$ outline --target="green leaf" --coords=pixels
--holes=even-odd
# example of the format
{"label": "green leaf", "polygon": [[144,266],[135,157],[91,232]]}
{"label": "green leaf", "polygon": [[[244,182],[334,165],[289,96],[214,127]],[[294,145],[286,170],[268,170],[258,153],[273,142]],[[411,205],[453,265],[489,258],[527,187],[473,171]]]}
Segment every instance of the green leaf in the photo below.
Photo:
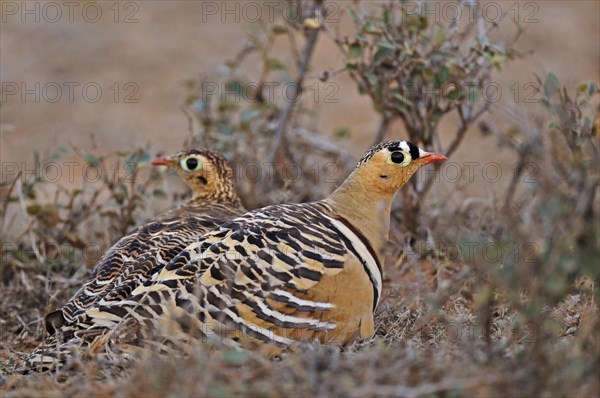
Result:
{"label": "green leaf", "polygon": [[40,212],[41,208],[41,207],[39,204],[35,203],[34,204],[28,205],[26,208],[26,212],[30,215],[34,215]]}
{"label": "green leaf", "polygon": [[435,80],[438,85],[442,85],[446,84],[449,80],[450,78],[450,74],[448,69],[445,65],[441,65],[438,72],[435,76]]}
{"label": "green leaf", "polygon": [[95,155],[91,154],[87,153],[89,154],[85,154],[84,157],[88,164],[94,166],[94,167],[98,167],[100,165],[100,161],[99,160]]}
{"label": "green leaf", "polygon": [[427,68],[422,71],[423,78],[428,81],[432,81],[436,76],[431,68]]}
{"label": "green leaf", "polygon": [[225,63],[225,67],[231,69],[233,69],[237,67],[238,66],[238,62],[234,60],[226,60]]}
{"label": "green leaf", "polygon": [[371,73],[370,72],[367,76],[367,79],[369,83],[371,86],[375,86],[378,82],[378,78],[375,74]]}
{"label": "green leaf", "polygon": [[461,90],[458,88],[450,88],[446,93],[446,98],[450,101],[456,101],[460,99],[461,95]]}
{"label": "green leaf", "polygon": [[505,54],[506,52],[505,48],[503,45],[499,44],[492,44],[491,43],[490,48],[494,50],[494,54]]}
{"label": "green leaf", "polygon": [[297,23],[300,22],[301,12],[301,10],[296,7],[286,7],[286,18],[289,22],[293,23]]}
{"label": "green leaf", "polygon": [[353,20],[355,24],[358,24],[360,20],[356,12],[353,8],[349,8],[349,11]]}
{"label": "green leaf", "polygon": [[125,166],[129,173],[132,174],[136,172],[138,168],[138,163],[132,160],[128,160],[125,162]]}
{"label": "green leaf", "polygon": [[250,358],[247,352],[232,349],[223,353],[223,359],[225,363],[236,365],[240,365],[246,363],[249,359]]}
{"label": "green leaf", "polygon": [[275,58],[269,58],[267,61],[267,66],[269,70],[280,70],[285,69],[285,66],[279,59]]}
{"label": "green leaf", "polygon": [[226,82],[226,87],[227,91],[233,92],[239,95],[241,95],[245,94],[245,91],[244,84],[236,80],[234,80]]}
{"label": "green leaf", "polygon": [[577,94],[585,93],[588,89],[588,84],[586,83],[581,83],[577,85]]}
{"label": "green leaf", "polygon": [[384,23],[386,27],[389,27],[390,25],[391,20],[390,18],[390,14],[388,9],[384,9],[383,14],[383,18],[382,18]]}
{"label": "green leaf", "polygon": [[542,105],[548,109],[552,108],[550,103],[547,99],[543,98],[540,101]]}
{"label": "green leaf", "polygon": [[60,159],[61,158],[63,153],[59,149],[52,154],[50,158],[52,161],[56,161]]}
{"label": "green leaf", "polygon": [[407,15],[403,17],[403,21],[405,25],[409,30],[414,31],[420,31],[426,29],[428,25],[428,22],[426,17],[418,16],[409,16]]}
{"label": "green leaf", "polygon": [[546,79],[544,83],[544,96],[549,97],[556,93],[560,91],[560,85],[559,80],[555,74],[551,73],[546,77]]}
{"label": "green leaf", "polygon": [[477,36],[475,40],[480,47],[486,47],[490,45],[488,38],[485,36]]}
{"label": "green leaf", "polygon": [[217,108],[219,112],[223,112],[234,111],[238,109],[239,108],[239,104],[237,102],[233,101],[222,101],[218,103]]}
{"label": "green leaf", "polygon": [[502,54],[496,54],[488,58],[490,62],[496,66],[500,66],[498,65],[507,59],[506,55]]}
{"label": "green leaf", "polygon": [[380,63],[385,60],[390,58],[393,56],[393,52],[391,49],[383,47],[379,47],[377,51],[374,56],[374,63]]}
{"label": "green leaf", "polygon": [[392,43],[387,40],[383,39],[381,41],[380,39],[377,43],[378,48],[387,48],[393,50],[397,47]]}
{"label": "green leaf", "polygon": [[117,186],[121,192],[121,195],[125,198],[129,197],[128,196],[128,190],[124,183],[120,180],[118,181],[117,182]]}
{"label": "green leaf", "polygon": [[287,31],[285,27],[281,25],[276,25],[272,27],[272,30],[273,34],[277,35],[281,34],[285,34]]}
{"label": "green leaf", "polygon": [[348,53],[349,59],[356,59],[360,57],[362,53],[362,48],[358,42],[355,42],[350,45],[348,49]]}
{"label": "green leaf", "polygon": [[335,138],[342,139],[348,138],[350,135],[350,131],[345,127],[339,127],[341,128],[337,128],[334,133]]}
{"label": "green leaf", "polygon": [[242,123],[248,123],[252,120],[260,116],[261,113],[259,109],[247,109],[243,111],[242,110],[240,117]]}
{"label": "green leaf", "polygon": [[465,77],[465,76],[467,72],[464,66],[457,64],[451,64],[447,67],[449,68],[449,72],[454,76],[461,78]]}
{"label": "green leaf", "polygon": [[362,30],[363,33],[373,35],[381,35],[383,34],[382,30],[375,26],[372,21],[368,21],[365,25]]}
{"label": "green leaf", "polygon": [[411,56],[414,54],[414,50],[409,41],[410,40],[404,40],[403,45],[404,52],[407,56]]}
{"label": "green leaf", "polygon": [[464,88],[467,92],[467,100],[472,103],[474,103],[479,99],[478,90],[474,89],[471,87],[466,87],[468,88]]}
{"label": "green leaf", "polygon": [[163,190],[159,189],[154,189],[152,194],[153,194],[154,197],[161,198],[167,198],[167,196],[165,192]]}
{"label": "green leaf", "polygon": [[446,40],[446,34],[445,30],[442,25],[438,22],[437,22],[432,26],[432,30],[431,35],[433,43],[435,47],[440,47]]}
{"label": "green leaf", "polygon": [[141,163],[147,163],[151,161],[152,159],[152,157],[148,152],[144,151],[138,155],[138,165]]}
{"label": "green leaf", "polygon": [[411,105],[412,105],[410,101],[405,97],[399,93],[394,93],[394,97],[399,100],[403,103],[404,103],[410,106]]}

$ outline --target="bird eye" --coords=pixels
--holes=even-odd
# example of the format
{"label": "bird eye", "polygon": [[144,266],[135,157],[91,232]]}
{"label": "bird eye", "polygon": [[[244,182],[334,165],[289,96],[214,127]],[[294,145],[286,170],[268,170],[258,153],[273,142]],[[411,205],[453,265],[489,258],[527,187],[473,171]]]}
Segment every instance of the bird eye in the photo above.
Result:
{"label": "bird eye", "polygon": [[202,168],[202,164],[199,159],[195,156],[189,156],[185,158],[183,158],[180,162],[180,164],[183,169],[184,170],[189,172],[194,171],[200,170]]}
{"label": "bird eye", "polygon": [[392,152],[388,161],[388,163],[396,164],[402,166],[406,166],[410,163],[411,159],[409,154],[408,154],[403,151],[396,151]]}
{"label": "bird eye", "polygon": [[391,161],[394,163],[399,164],[403,162],[404,160],[404,154],[403,156],[402,152],[393,152],[391,155]]}

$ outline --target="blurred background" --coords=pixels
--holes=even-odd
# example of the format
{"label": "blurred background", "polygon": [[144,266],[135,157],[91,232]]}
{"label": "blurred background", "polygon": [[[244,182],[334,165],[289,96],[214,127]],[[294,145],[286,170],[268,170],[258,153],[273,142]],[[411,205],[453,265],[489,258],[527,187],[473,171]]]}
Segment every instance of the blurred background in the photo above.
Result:
{"label": "blurred background", "polygon": [[[187,81],[202,79],[215,82],[225,63],[243,49],[258,13],[267,21],[271,12],[275,20],[282,18],[285,2],[275,6],[256,1],[250,6],[235,2],[169,1],[130,2],[84,2],[71,7],[41,2],[3,2],[1,31],[0,66],[3,94],[0,110],[1,154],[3,161],[32,161],[31,151],[44,152],[55,146],[70,143],[87,148],[91,147],[91,136],[99,149],[105,151],[122,150],[148,145],[151,151],[173,152],[181,148],[188,133],[188,120],[182,108],[188,94]],[[518,50],[532,54],[508,64],[491,79],[500,85],[502,95],[491,116],[500,121],[512,118],[511,108],[536,106],[522,101],[529,91],[524,85],[535,80],[532,72],[557,74],[565,84],[573,85],[590,78],[598,79],[600,68],[600,50],[598,44],[600,4],[596,1],[577,0],[540,2],[524,1],[512,3],[482,1],[489,20],[495,20],[498,11],[506,14],[502,23],[506,28],[496,34],[507,38],[516,31],[510,19],[519,14],[526,32],[518,44]],[[337,70],[345,65],[344,57],[331,39],[323,35],[317,41],[305,83],[309,87],[320,87],[320,97],[312,103],[314,130],[331,137],[342,128],[348,132],[349,138],[338,143],[357,159],[372,143],[380,122],[369,98],[360,94],[347,73],[336,74],[327,81],[336,84],[328,87],[317,79],[323,72]],[[453,159],[478,162],[503,159],[492,138],[482,141],[476,126],[472,126],[464,144]],[[352,23],[345,9],[354,2],[332,2],[334,26],[341,28],[342,36],[351,33]],[[447,2],[431,2],[431,14],[444,23],[456,12],[443,8]],[[386,138],[407,138],[402,123],[393,123]],[[289,43],[279,40],[274,51],[286,55],[280,59],[290,66]],[[258,59],[254,58],[244,66],[250,75],[259,69]],[[453,130],[458,121],[450,118],[444,121],[439,131]],[[468,4],[461,9],[460,21],[469,20]],[[519,86],[521,99],[515,102],[514,84]]]}

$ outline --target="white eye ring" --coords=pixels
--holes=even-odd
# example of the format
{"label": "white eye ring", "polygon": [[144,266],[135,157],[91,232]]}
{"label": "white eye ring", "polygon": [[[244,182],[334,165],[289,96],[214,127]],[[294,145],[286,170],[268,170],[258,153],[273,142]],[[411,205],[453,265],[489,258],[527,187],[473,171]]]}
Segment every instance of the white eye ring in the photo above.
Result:
{"label": "white eye ring", "polygon": [[183,170],[189,172],[197,171],[202,169],[202,162],[200,158],[198,156],[194,155],[190,155],[180,160],[180,165]]}
{"label": "white eye ring", "polygon": [[[391,152],[389,157],[387,161],[387,163],[394,165],[397,165],[403,167],[407,166],[412,160],[412,159],[409,153],[405,151],[401,150],[398,150]],[[402,155],[403,156],[398,156],[398,155]]]}

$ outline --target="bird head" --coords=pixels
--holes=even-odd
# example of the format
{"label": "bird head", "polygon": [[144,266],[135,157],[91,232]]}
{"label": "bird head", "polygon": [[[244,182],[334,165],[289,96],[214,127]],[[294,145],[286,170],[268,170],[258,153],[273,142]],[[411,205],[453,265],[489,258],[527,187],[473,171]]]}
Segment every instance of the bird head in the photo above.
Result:
{"label": "bird head", "polygon": [[386,196],[392,195],[405,184],[418,169],[425,165],[447,159],[444,155],[436,153],[430,153],[407,141],[399,140],[401,141],[391,141],[380,143],[369,150],[358,163],[354,172],[364,186],[368,186],[374,193]]}
{"label": "bird head", "polygon": [[233,186],[233,172],[227,161],[222,155],[217,152],[202,148],[197,148],[178,152],[172,155],[162,156],[158,156],[150,162],[153,165],[163,165],[175,170],[182,179],[193,191],[193,199],[214,199],[220,201],[233,201],[238,199]]}

